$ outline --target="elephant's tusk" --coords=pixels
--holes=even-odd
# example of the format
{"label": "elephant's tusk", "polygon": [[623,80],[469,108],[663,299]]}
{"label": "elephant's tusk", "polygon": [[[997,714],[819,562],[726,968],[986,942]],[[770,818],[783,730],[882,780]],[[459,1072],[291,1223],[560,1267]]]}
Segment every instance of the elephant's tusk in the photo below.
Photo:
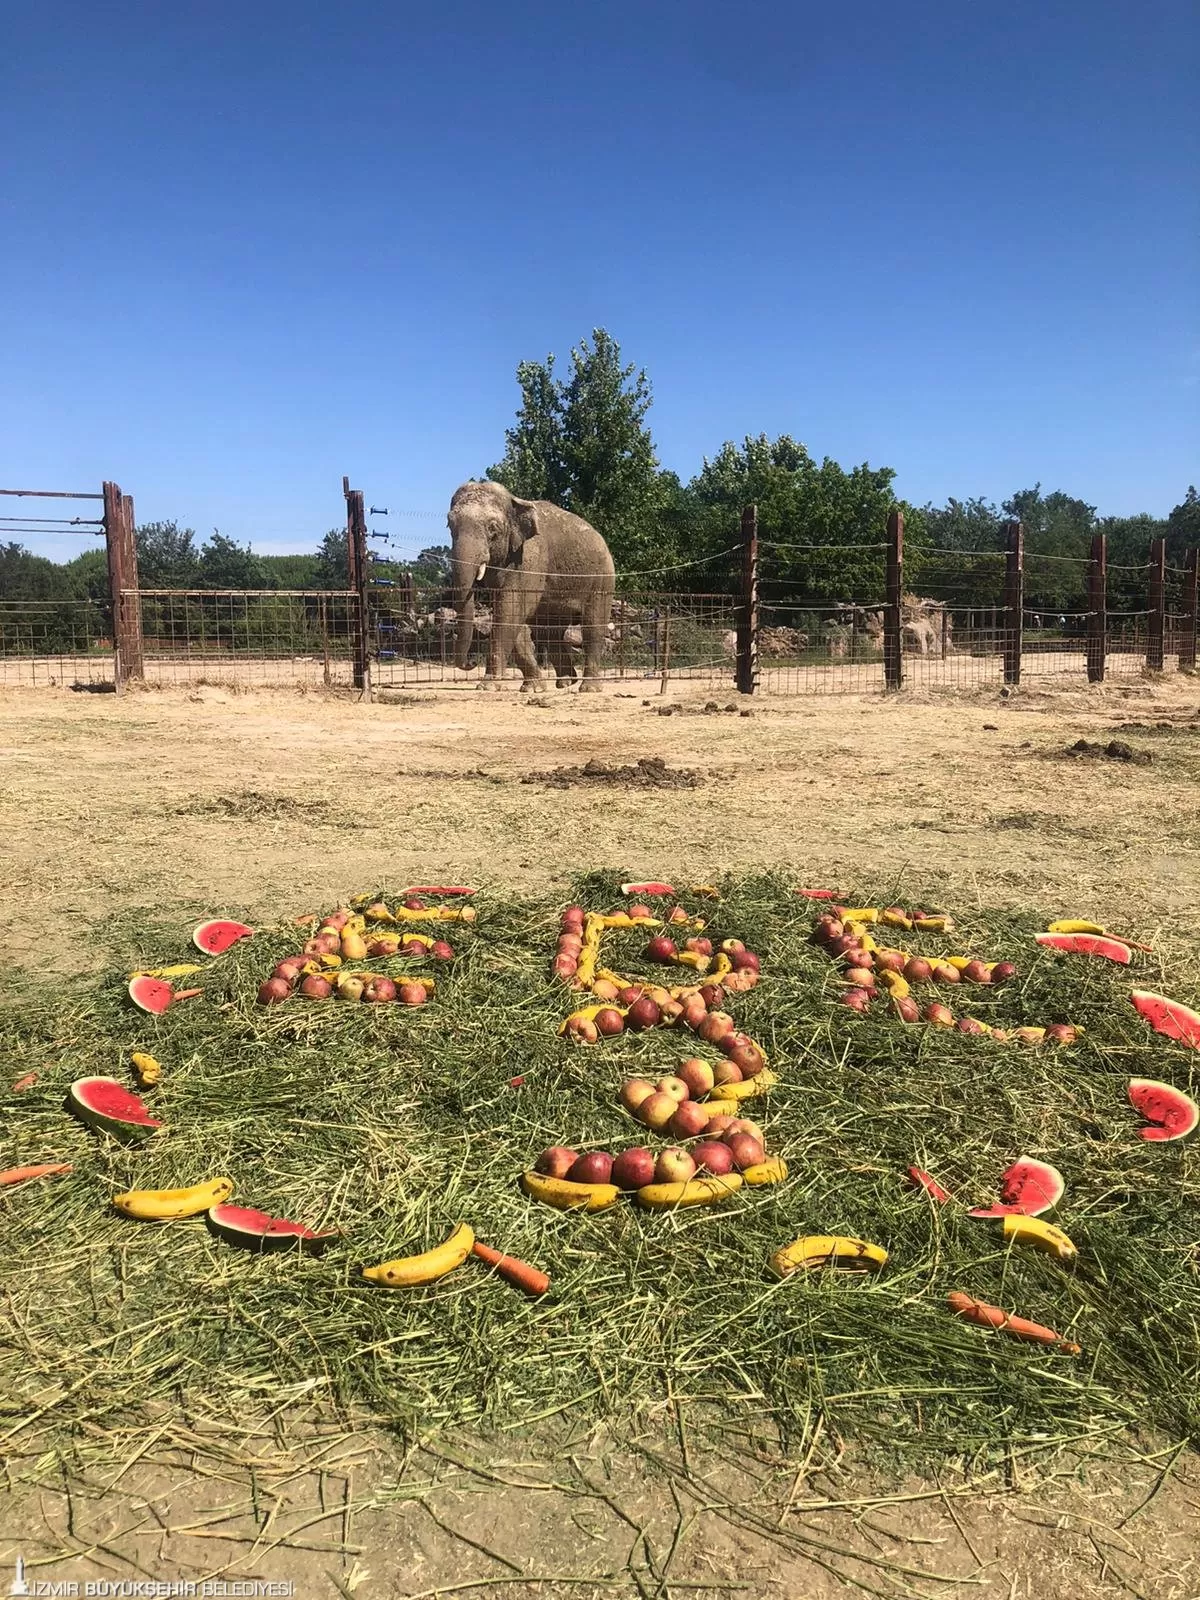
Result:
{"label": "elephant's tusk", "polygon": [[487,562],[481,563],[476,574],[475,580],[478,584],[483,581],[487,570]]}

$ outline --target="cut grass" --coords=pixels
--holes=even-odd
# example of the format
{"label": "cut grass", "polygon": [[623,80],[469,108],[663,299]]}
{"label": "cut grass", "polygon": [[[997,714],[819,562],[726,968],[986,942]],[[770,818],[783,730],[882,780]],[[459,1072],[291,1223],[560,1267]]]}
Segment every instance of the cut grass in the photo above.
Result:
{"label": "cut grass", "polygon": [[[113,930],[114,976],[96,987],[37,986],[0,1012],[0,1044],[11,1069],[0,1092],[0,1165],[68,1159],[74,1174],[1,1192],[6,1245],[0,1325],[0,1444],[26,1456],[45,1440],[200,1403],[209,1415],[303,1401],[369,1413],[414,1435],[462,1424],[509,1428],[689,1405],[689,1415],[760,1420],[798,1440],[814,1426],[914,1464],[997,1461],[1007,1452],[1076,1444],[1136,1426],[1194,1439],[1200,1424],[1197,1169],[1193,1147],[1141,1142],[1124,1088],[1136,1074],[1194,1086],[1197,1055],[1149,1033],[1126,999],[1135,983],[1196,999],[1195,973],[1166,983],[1153,957],[1128,970],[1035,948],[1043,917],[967,912],[949,939],[897,934],[905,947],[1016,959],[1021,976],[996,992],[963,986],[945,996],[956,1011],[1006,1023],[1074,1021],[1088,1030],[1073,1048],[1030,1050],[854,1014],[836,1004],[836,970],[808,938],[816,908],[776,876],[731,881],[704,910],[718,936],[739,936],[763,955],[764,981],[729,1004],[741,1027],[763,1043],[782,1082],[750,1110],[791,1170],[784,1186],[743,1192],[718,1208],[648,1215],[629,1203],[591,1217],[558,1213],[526,1200],[515,1180],[547,1143],[613,1150],[652,1140],[618,1106],[621,1077],[665,1072],[698,1042],[664,1030],[575,1050],[554,1036],[571,1000],[546,978],[560,904],[481,895],[476,927],[449,930],[460,956],[424,1010],[292,1001],[267,1011],[253,1003],[259,981],[304,935],[265,931],[214,963],[202,996],[157,1020],[134,1013],[123,992],[126,971],[181,957],[191,924],[130,918]],[[235,1179],[235,1201],[346,1234],[321,1257],[248,1255],[212,1237],[202,1221],[137,1225],[110,1209],[119,1188],[183,1185],[222,1172]],[[966,1207],[993,1198],[1001,1171],[1022,1153],[1052,1161],[1068,1182],[1054,1219],[1080,1247],[1078,1270],[1001,1247],[997,1225],[967,1218]],[[485,1241],[549,1271],[552,1293],[531,1303],[473,1261],[428,1290],[382,1292],[362,1283],[358,1266],[431,1247],[465,1218]],[[69,1081],[96,1072],[130,1082],[129,1050],[148,1049],[164,1063],[162,1085],[146,1095],[169,1134],[129,1147],[88,1131],[62,1109]],[[887,1246],[889,1265],[869,1280],[822,1273],[775,1282],[764,1269],[774,1249],[804,1232],[847,1232]],[[944,1303],[957,1288],[1052,1326],[1084,1347],[1077,1361],[959,1324]],[[929,1169],[958,1202],[941,1208],[904,1182],[909,1163]],[[575,895],[601,909],[619,902],[616,874],[579,879]],[[640,966],[640,935],[609,934],[604,957],[624,970]],[[13,1095],[6,1084],[33,1068],[38,1085]]]}

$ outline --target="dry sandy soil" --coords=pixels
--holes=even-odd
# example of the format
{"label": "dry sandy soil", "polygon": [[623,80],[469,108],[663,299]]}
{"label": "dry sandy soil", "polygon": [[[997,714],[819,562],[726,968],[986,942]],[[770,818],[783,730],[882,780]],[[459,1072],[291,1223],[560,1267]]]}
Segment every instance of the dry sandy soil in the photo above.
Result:
{"label": "dry sandy soil", "polygon": [[[1029,906],[1112,919],[1169,949],[1187,939],[1200,897],[1200,682],[1173,678],[1070,692],[770,700],[704,710],[713,689],[527,697],[461,690],[364,705],[311,693],[241,695],[211,687],[111,696],[16,690],[0,696],[0,943],[6,967],[34,974],[107,965],[105,918],[137,908],[172,917],[207,910],[259,918],[324,907],[358,890],[438,880],[546,889],[586,864],[699,881],[727,869],[776,865],[811,883],[875,882],[902,898],[905,884],[937,889],[947,902]],[[671,1469],[608,1439],[438,1442],[405,1458],[369,1431],[226,1441],[197,1427],[195,1454],[170,1461],[118,1441],[98,1446],[66,1492],[15,1492],[0,1510],[0,1575],[22,1550],[40,1579],[228,1576],[295,1580],[297,1596],[449,1594],[638,1597],[971,1594],[984,1600],[1200,1597],[1200,1470],[1172,1452],[1066,1472],[1028,1463],[982,1482],[874,1484],[829,1440],[797,1463],[761,1447],[737,1463],[679,1462],[668,1418],[644,1442]],[[700,773],[698,787],[664,791],[522,782],[559,766],[653,757]],[[1066,754],[1075,741],[1119,738],[1154,758],[1146,764]],[[863,1588],[832,1576],[831,1560]]]}

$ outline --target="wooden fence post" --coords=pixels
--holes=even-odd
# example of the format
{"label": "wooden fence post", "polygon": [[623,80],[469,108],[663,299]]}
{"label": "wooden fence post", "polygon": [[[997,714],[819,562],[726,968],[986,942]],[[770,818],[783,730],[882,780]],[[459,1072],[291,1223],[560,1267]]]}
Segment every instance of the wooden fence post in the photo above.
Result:
{"label": "wooden fence post", "polygon": [[1195,547],[1186,552],[1181,608],[1178,665],[1180,670],[1195,671],[1198,597],[1198,552]]}
{"label": "wooden fence post", "polygon": [[1148,632],[1146,656],[1146,669],[1161,672],[1164,666],[1165,608],[1165,539],[1160,537],[1152,540],[1149,567]]}
{"label": "wooden fence post", "polygon": [[363,491],[350,489],[348,477],[343,476],[343,487],[347,508],[348,586],[355,594],[351,633],[352,649],[352,680],[354,688],[362,690],[365,700],[371,701],[371,689],[369,663],[369,623],[368,566],[366,546],[366,517]]}
{"label": "wooden fence post", "polygon": [[114,640],[114,684],[118,694],[122,694],[130,678],[141,678],[144,672],[139,600],[133,593],[127,600],[124,593],[136,590],[138,579],[131,499],[122,495],[118,484],[106,481],[102,484],[103,520],[106,542]]}
{"label": "wooden fence post", "polygon": [[1005,529],[1007,543],[1005,585],[1006,624],[1004,638],[1004,683],[1014,685],[1020,684],[1022,662],[1024,599],[1023,542],[1023,525],[1017,521],[1007,523]]}
{"label": "wooden fence post", "polygon": [[1103,683],[1106,669],[1107,627],[1106,534],[1100,533],[1093,536],[1091,543],[1088,582],[1087,651],[1087,676],[1090,683]]}
{"label": "wooden fence post", "polygon": [[737,691],[750,696],[756,691],[758,680],[758,545],[756,504],[743,507],[741,519],[742,563],[742,587],[737,626],[736,685]]}
{"label": "wooden fence post", "polygon": [[897,508],[889,516],[887,524],[886,583],[886,601],[884,612],[883,652],[885,689],[901,688],[903,680],[902,643],[903,545],[904,520],[902,511]]}

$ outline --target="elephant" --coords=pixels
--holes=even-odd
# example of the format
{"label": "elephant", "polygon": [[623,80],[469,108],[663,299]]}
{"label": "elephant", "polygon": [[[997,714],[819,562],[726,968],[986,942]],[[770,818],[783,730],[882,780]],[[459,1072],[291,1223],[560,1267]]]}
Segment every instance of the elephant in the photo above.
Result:
{"label": "elephant", "polygon": [[500,483],[485,480],[463,483],[452,496],[448,519],[451,536],[451,588],[459,619],[456,643],[456,664],[466,667],[474,629],[474,589],[479,584],[489,596],[493,613],[486,681],[499,688],[514,650],[524,679],[523,692],[540,682],[533,644],[545,642],[560,685],[565,681],[569,654],[563,642],[563,630],[575,623],[581,628],[584,660],[582,692],[599,692],[601,656],[615,588],[615,568],[603,537],[583,519],[548,502],[519,499]]}

